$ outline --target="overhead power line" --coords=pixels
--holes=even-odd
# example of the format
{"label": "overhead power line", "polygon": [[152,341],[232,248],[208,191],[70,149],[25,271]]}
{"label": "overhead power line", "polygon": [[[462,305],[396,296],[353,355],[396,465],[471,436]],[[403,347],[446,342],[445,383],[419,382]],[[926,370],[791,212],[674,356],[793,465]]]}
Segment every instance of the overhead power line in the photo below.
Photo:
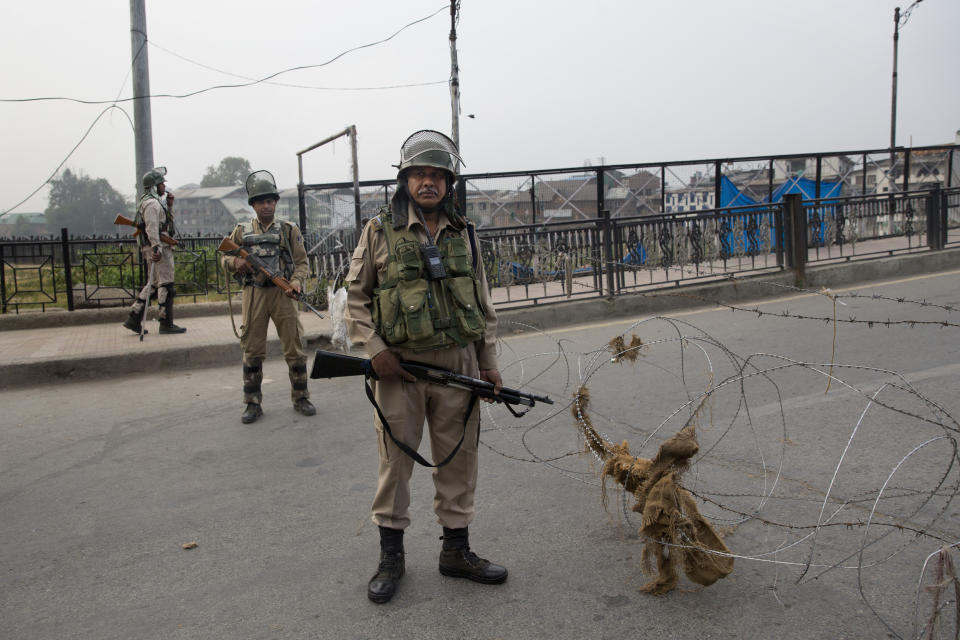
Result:
{"label": "overhead power line", "polygon": [[[258,79],[243,83],[217,85],[181,94],[153,94],[145,96],[125,98],[118,100],[87,100],[69,97],[45,97],[6,99],[0,97],[0,102],[12,102],[66,101],[84,104],[114,104],[118,102],[126,102],[148,98],[167,98],[182,99],[221,89],[242,88],[264,83],[277,77],[290,72],[324,67],[349,54],[363,49],[373,47],[388,42],[407,29],[448,10],[448,4],[424,17],[408,23],[387,37],[380,40],[351,48],[344,51],[324,62],[317,64],[296,66],[279,71]],[[425,86],[423,85],[397,85],[389,88],[401,88],[407,86]],[[374,88],[353,90],[374,90]]]}
{"label": "overhead power line", "polygon": [[[76,144],[48,177],[25,198],[0,213],[0,218],[12,212],[29,200],[51,181],[88,136],[101,117],[114,109],[121,111],[135,130],[134,125],[130,116],[118,103],[132,101],[139,98],[129,98],[119,99],[119,92],[117,98],[111,100],[91,101],[65,97],[57,97],[14,99],[0,99],[0,102],[25,102],[63,100],[87,104],[110,104],[94,120]],[[347,54],[388,42],[405,30],[415,25],[430,19],[447,9],[446,5],[430,14],[405,25],[384,39],[345,50],[324,63],[289,68],[247,83],[232,85],[219,85],[182,95],[162,94],[155,94],[141,98],[163,97],[184,98],[221,88],[239,88],[267,82],[273,78],[289,72],[327,66]],[[377,87],[331,88],[281,83],[269,83],[277,85],[298,88],[322,90],[366,91],[447,84],[447,80],[432,82],[405,84]],[[246,79],[246,77],[220,70],[189,59],[150,42],[150,44],[170,54],[190,62],[217,72]],[[129,69],[121,86],[121,92],[129,76]]]}
{"label": "overhead power line", "polygon": [[99,120],[107,113],[114,109],[118,110],[125,115],[132,128],[134,128],[133,122],[130,117],[124,109],[114,104],[112,104],[99,113],[80,139],[61,162],[57,166],[48,178],[45,180],[25,198],[16,204],[0,213],[0,218],[15,210],[26,202],[35,195],[55,177],[59,171],[88,136]]}
{"label": "overhead power line", "polygon": [[[267,81],[263,83],[275,86],[293,88],[327,91],[370,91],[429,86],[447,84],[447,80],[366,87],[329,87],[280,82]],[[199,67],[225,75],[245,80],[256,81],[253,77],[241,75],[211,66],[184,56],[162,46],[154,41],[149,41],[151,46],[184,61]]]}

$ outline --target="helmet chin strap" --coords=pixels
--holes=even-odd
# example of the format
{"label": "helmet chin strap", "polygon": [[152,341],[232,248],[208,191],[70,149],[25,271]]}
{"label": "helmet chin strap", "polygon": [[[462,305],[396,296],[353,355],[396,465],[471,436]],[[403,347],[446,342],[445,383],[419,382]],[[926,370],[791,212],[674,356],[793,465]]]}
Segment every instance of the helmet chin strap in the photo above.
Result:
{"label": "helmet chin strap", "polygon": [[167,205],[165,199],[161,197],[157,189],[157,185],[152,185],[151,187],[145,190],[144,195],[139,199],[153,198],[157,200],[160,204],[163,210],[166,211],[167,209]]}

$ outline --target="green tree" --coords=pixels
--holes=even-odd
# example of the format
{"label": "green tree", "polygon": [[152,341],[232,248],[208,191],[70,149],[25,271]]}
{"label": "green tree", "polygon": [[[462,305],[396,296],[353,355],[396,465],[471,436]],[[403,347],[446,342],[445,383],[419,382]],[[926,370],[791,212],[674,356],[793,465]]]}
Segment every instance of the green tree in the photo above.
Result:
{"label": "green tree", "polygon": [[68,228],[71,234],[80,235],[115,233],[119,230],[113,222],[118,212],[129,216],[132,205],[103,178],[97,179],[65,169],[60,176],[50,181],[51,189],[48,200],[48,206],[45,211],[47,226],[51,233],[56,233],[63,227]]}
{"label": "green tree", "polygon": [[201,182],[201,187],[239,186],[243,185],[246,178],[251,172],[250,164],[245,158],[239,157],[225,157],[220,162],[218,166],[209,166]]}

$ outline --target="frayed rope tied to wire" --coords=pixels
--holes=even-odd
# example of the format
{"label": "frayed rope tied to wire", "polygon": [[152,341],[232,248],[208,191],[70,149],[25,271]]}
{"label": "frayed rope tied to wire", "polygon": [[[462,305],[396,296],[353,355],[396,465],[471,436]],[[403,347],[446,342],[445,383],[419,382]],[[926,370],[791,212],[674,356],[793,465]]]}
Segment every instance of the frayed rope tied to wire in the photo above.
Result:
{"label": "frayed rope tied to wire", "polygon": [[[571,412],[589,449],[603,461],[601,478],[611,477],[637,500],[632,510],[642,515],[642,524],[639,534],[645,538],[642,559],[644,570],[649,574],[653,573],[653,562],[656,562],[656,576],[640,589],[658,596],[669,592],[678,586],[680,567],[690,581],[707,587],[732,572],[734,561],[721,537],[700,513],[693,496],[680,485],[681,475],[689,467],[689,461],[699,450],[695,426],[691,421],[672,437],[663,443],[654,459],[647,459],[631,456],[627,440],[617,446],[604,439],[594,428],[587,412],[590,400],[588,388],[584,384],[576,392]],[[606,483],[603,483],[603,501],[606,506]]]}

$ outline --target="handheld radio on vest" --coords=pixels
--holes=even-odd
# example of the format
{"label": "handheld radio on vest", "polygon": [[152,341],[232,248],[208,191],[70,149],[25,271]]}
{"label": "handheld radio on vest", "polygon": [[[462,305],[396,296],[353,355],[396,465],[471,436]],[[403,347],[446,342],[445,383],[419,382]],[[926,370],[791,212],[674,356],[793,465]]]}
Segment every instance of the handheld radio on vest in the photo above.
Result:
{"label": "handheld radio on vest", "polygon": [[435,244],[431,243],[427,245],[420,245],[421,252],[425,265],[427,278],[431,281],[445,279],[447,275],[439,249]]}

